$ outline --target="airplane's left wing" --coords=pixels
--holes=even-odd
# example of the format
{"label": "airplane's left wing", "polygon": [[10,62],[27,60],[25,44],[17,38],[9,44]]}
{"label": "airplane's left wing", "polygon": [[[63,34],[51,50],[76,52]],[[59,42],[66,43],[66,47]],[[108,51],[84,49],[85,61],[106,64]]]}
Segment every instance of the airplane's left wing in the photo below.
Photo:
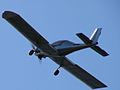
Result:
{"label": "airplane's left wing", "polygon": [[49,57],[58,64],[60,64],[58,65],[62,64],[62,67],[72,74],[80,80],[84,82],[86,84],[93,89],[107,87],[107,86],[97,79],[90,74],[86,71],[76,64],[75,64],[68,59],[69,58],[63,57]]}
{"label": "airplane's left wing", "polygon": [[9,11],[5,11],[2,15],[3,18],[5,19],[11,24],[21,33],[30,41],[36,46],[39,48],[42,48],[43,51],[49,54],[52,54],[50,53],[55,54],[56,54],[57,51],[52,47],[50,46],[48,41],[43,37],[32,27],[19,15],[13,12]]}

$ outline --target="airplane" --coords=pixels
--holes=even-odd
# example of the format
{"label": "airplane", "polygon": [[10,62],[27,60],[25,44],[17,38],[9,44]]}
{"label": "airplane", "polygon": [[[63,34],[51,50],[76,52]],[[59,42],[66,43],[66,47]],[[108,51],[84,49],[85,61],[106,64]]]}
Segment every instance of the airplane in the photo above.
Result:
{"label": "airplane", "polygon": [[83,44],[73,43],[73,42],[66,40],[62,40],[55,42],[51,44],[42,36],[32,27],[19,15],[17,13],[10,11],[4,11],[2,15],[2,19],[3,18],[6,20],[13,26],[22,34],[33,44],[33,48],[29,53],[29,55],[33,55],[34,54],[41,60],[43,58],[49,57],[51,59],[56,63],[59,65],[59,66],[54,73],[55,76],[58,75],[59,71],[59,68],[63,68],[72,74],[80,80],[82,81],[87,85],[93,89],[102,88],[107,87],[107,85],[106,85],[97,79],[86,71],[76,64],[69,60],[66,56],[67,55],[78,50],[84,49],[86,48],[90,48],[97,52],[98,53],[103,56],[108,56],[109,54],[98,46],[98,39],[101,33],[102,28],[96,28],[94,32],[90,38],[89,38],[85,35],[83,33],[79,33],[75,34],[85,43]]}

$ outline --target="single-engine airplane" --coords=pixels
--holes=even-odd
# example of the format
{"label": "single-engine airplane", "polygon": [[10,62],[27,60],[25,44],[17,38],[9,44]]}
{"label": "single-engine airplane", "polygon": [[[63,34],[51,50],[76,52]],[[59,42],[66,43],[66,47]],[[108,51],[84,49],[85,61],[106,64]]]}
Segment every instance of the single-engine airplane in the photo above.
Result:
{"label": "single-engine airplane", "polygon": [[67,40],[63,40],[55,42],[51,44],[43,37],[33,28],[19,15],[13,12],[9,11],[5,11],[2,15],[2,17],[6,20],[12,25],[22,34],[34,45],[32,50],[29,53],[29,55],[35,54],[41,60],[43,58],[48,57],[53,60],[53,61],[59,65],[59,66],[55,72],[54,71],[54,75],[58,75],[60,66],[72,74],[80,80],[84,82],[86,84],[93,89],[107,87],[107,86],[97,79],[90,74],[86,71],[76,64],[75,64],[69,60],[66,56],[67,55],[75,51],[87,48],[91,48],[92,49],[98,53],[103,56],[107,56],[110,55],[98,46],[98,39],[101,33],[101,29],[103,28],[99,28],[95,29],[95,30],[91,37],[89,38],[82,33],[77,33],[76,35],[86,44],[77,44]]}

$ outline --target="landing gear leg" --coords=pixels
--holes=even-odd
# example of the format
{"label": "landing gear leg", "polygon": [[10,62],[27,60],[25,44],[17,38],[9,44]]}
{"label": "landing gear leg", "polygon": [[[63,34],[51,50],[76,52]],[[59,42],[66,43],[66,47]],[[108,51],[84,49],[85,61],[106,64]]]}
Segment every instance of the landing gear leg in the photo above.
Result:
{"label": "landing gear leg", "polygon": [[59,68],[63,66],[61,64],[54,73],[54,74],[56,77],[59,73]]}
{"label": "landing gear leg", "polygon": [[56,70],[54,73],[54,74],[56,77],[59,73],[59,68],[63,66],[64,61],[62,60],[60,65]]}
{"label": "landing gear leg", "polygon": [[43,56],[40,55],[38,57],[41,61]]}
{"label": "landing gear leg", "polygon": [[47,58],[43,55],[39,55],[38,57],[41,61],[42,59],[43,58]]}

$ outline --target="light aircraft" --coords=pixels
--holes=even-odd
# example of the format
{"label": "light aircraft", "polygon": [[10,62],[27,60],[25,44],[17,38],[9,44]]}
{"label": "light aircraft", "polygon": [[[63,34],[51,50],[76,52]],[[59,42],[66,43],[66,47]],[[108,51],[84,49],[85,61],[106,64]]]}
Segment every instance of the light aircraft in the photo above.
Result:
{"label": "light aircraft", "polygon": [[110,55],[98,46],[98,39],[101,33],[101,29],[103,28],[99,28],[95,29],[95,30],[91,37],[89,38],[82,33],[77,33],[76,35],[86,44],[77,44],[67,40],[63,40],[55,42],[51,44],[43,37],[32,27],[19,15],[13,12],[9,11],[5,11],[2,15],[2,17],[6,20],[12,25],[22,34],[34,45],[32,50],[29,53],[29,55],[35,54],[41,60],[43,58],[48,57],[53,60],[53,61],[59,65],[59,66],[55,72],[54,71],[54,75],[58,75],[60,66],[72,74],[80,80],[84,82],[86,84],[93,89],[107,87],[107,86],[97,79],[90,74],[86,71],[76,64],[75,64],[69,60],[66,56],[67,55],[75,51],[87,48],[91,48],[92,49],[98,53],[103,56],[107,56]]}

